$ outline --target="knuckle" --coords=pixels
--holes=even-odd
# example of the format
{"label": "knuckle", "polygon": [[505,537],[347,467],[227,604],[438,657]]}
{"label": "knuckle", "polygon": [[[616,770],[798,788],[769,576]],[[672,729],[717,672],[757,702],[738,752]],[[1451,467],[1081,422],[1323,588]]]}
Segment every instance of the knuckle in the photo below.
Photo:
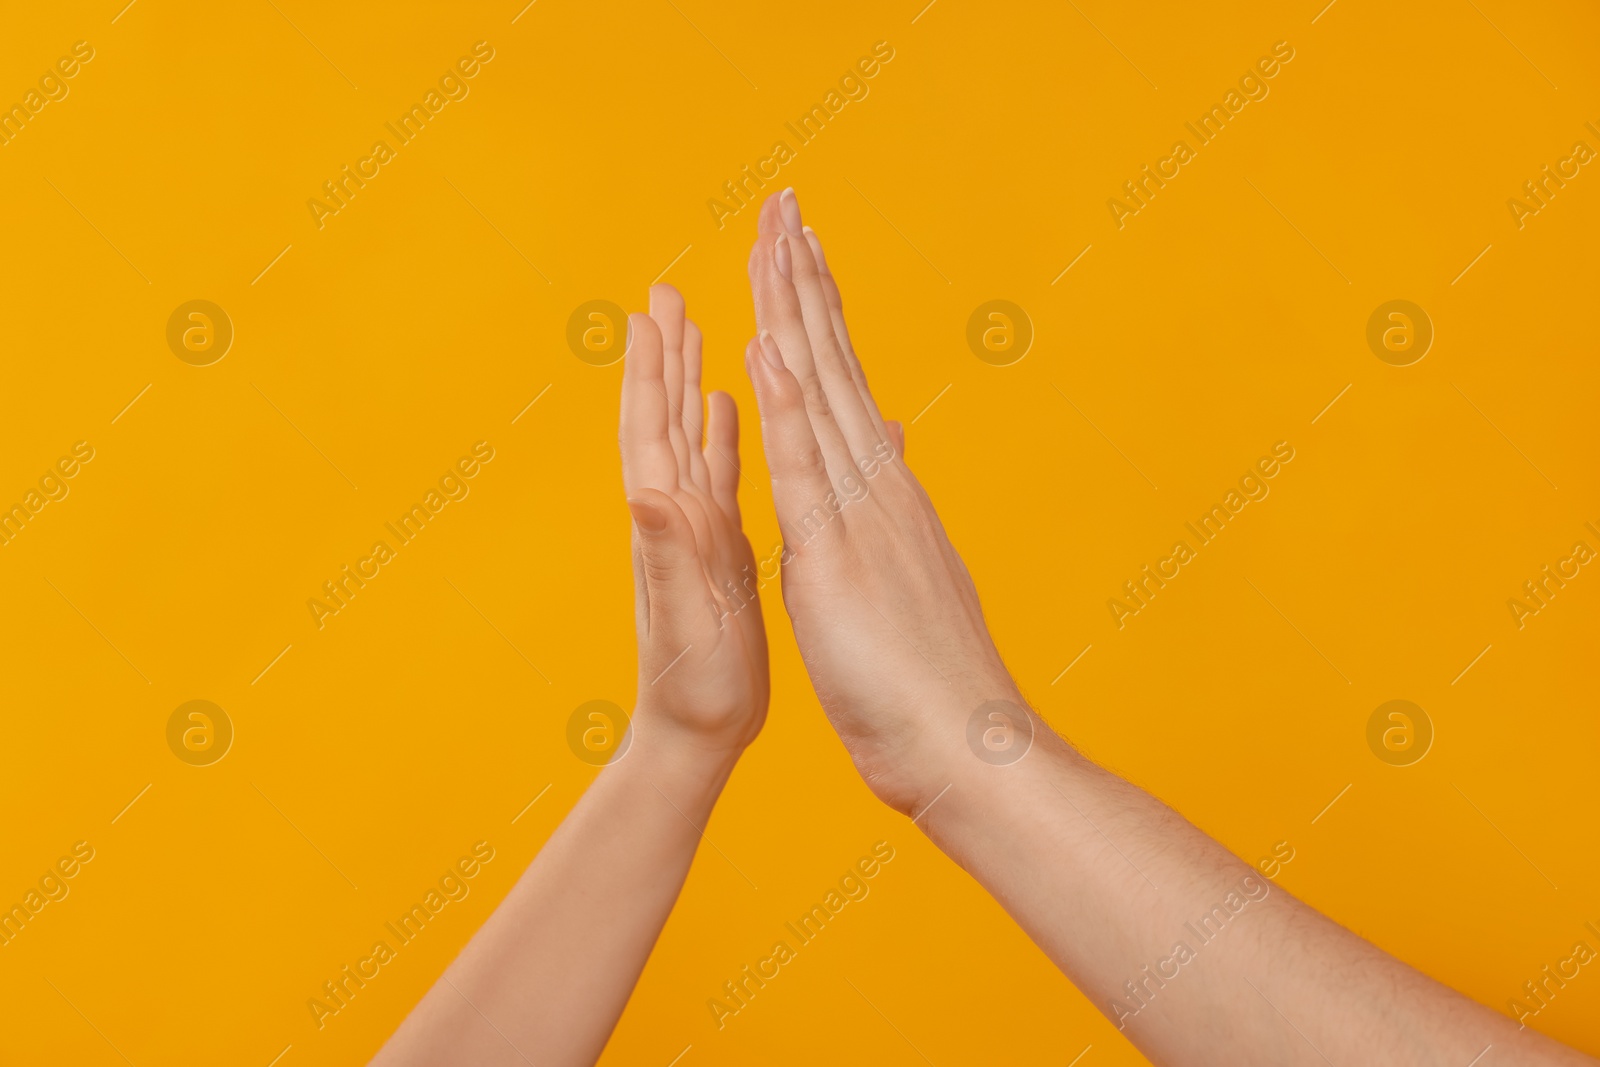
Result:
{"label": "knuckle", "polygon": [[804,442],[790,448],[788,453],[790,468],[802,471],[821,471],[825,465],[820,448],[813,442]]}
{"label": "knuckle", "polygon": [[813,375],[807,377],[802,383],[803,396],[808,407],[822,416],[830,415],[831,411],[827,396],[819,377]]}

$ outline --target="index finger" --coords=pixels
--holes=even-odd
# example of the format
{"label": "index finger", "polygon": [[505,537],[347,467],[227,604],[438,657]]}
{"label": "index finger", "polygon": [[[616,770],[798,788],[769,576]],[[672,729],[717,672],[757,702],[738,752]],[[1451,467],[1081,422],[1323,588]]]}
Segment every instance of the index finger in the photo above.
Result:
{"label": "index finger", "polygon": [[628,320],[629,340],[625,354],[619,434],[625,488],[631,494],[642,487],[671,492],[678,487],[678,462],[669,434],[669,409],[663,379],[664,354],[661,333],[651,315],[631,314]]}

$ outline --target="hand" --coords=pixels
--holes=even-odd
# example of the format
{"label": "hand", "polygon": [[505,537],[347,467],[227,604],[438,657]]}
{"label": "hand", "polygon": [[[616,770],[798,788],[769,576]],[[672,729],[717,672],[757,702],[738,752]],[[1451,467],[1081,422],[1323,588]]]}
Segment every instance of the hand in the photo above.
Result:
{"label": "hand", "polygon": [[968,719],[987,700],[1022,701],[987,631],[974,586],[924,490],[903,462],[903,431],[881,417],[849,340],[839,293],[814,232],[803,226],[792,189],[764,202],[749,267],[760,337],[747,347],[746,366],[756,390],[778,517],[785,539],[782,590],[804,661],[822,704],[864,778],[880,799],[909,815],[929,803],[950,779],[942,774],[956,759],[969,758],[964,739]]}
{"label": "hand", "polygon": [[728,393],[712,392],[702,449],[701,335],[694,323],[686,320],[682,296],[669,284],[651,288],[650,315],[632,315],[622,390],[620,437],[624,483],[635,527],[633,540],[639,672],[634,743],[651,736],[717,754],[737,755],[759,733],[770,695],[766,642],[755,590],[753,552],[741,529],[737,495],[739,481],[737,408]]}

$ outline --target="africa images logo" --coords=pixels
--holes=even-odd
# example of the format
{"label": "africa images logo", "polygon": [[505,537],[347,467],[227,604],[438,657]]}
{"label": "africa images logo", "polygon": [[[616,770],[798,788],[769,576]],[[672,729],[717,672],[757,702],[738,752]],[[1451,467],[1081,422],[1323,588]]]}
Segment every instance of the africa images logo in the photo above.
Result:
{"label": "africa images logo", "polygon": [[766,182],[776,180],[782,167],[797,157],[798,148],[809,144],[818,137],[829,122],[834,121],[850,102],[864,100],[871,90],[867,80],[875,77],[895,56],[895,49],[885,40],[874,43],[871,55],[862,57],[840,77],[837,89],[830,89],[819,104],[814,104],[797,121],[784,123],[785,128],[794,138],[794,148],[783,138],[774,142],[767,157],[756,161],[753,174],[751,165],[742,166],[739,176],[723,183],[723,191],[731,205],[715,198],[708,199],[707,206],[718,230],[724,229],[727,220],[759,200],[755,191],[765,187]]}
{"label": "africa images logo", "polygon": [[1107,607],[1118,631],[1125,628],[1127,618],[1138,614],[1147,607],[1158,591],[1181,573],[1181,568],[1198,557],[1198,548],[1206,546],[1219,536],[1229,522],[1235,520],[1250,502],[1265,500],[1271,491],[1268,482],[1295,458],[1295,450],[1286,440],[1274,443],[1271,454],[1262,456],[1238,481],[1238,489],[1231,489],[1196,522],[1189,522],[1184,525],[1196,541],[1193,547],[1183,538],[1175,542],[1169,556],[1158,560],[1153,567],[1146,563],[1138,577],[1125,581],[1122,588],[1127,600],[1112,597],[1107,600]]}
{"label": "africa images logo", "polygon": [[864,900],[870,892],[870,882],[897,854],[887,841],[878,841],[873,846],[871,855],[861,857],[839,878],[836,889],[830,888],[819,903],[815,903],[795,922],[783,924],[796,943],[792,947],[786,939],[775,941],[769,954],[752,965],[745,965],[736,977],[723,983],[724,1000],[713,996],[707,1000],[707,1006],[719,1030],[724,1029],[727,1020],[747,1008],[754,996],[781,973],[781,969],[797,958],[798,950],[816,939],[827,925],[850,903]]}
{"label": "africa images logo", "polygon": [[319,1030],[324,1028],[328,1017],[339,1014],[368,982],[378,978],[382,968],[397,958],[399,950],[412,942],[450,903],[464,900],[471,891],[470,883],[496,855],[495,848],[484,839],[474,844],[470,855],[462,856],[437,879],[437,888],[430,886],[421,899],[395,921],[384,922],[384,927],[395,943],[391,945],[388,938],[375,940],[369,955],[357,959],[354,965],[344,965],[335,977],[324,982],[321,993],[308,999],[306,1004]]}
{"label": "africa images logo", "polygon": [[308,598],[307,607],[318,630],[324,629],[326,617],[335,615],[348,606],[358,592],[381,573],[381,568],[398,557],[398,548],[410,544],[450,502],[464,500],[472,490],[467,480],[474,478],[495,456],[495,449],[486,440],[473,444],[471,455],[461,457],[438,481],[438,489],[430,489],[419,503],[415,503],[394,522],[385,522],[385,528],[395,537],[395,547],[381,539],[374,542],[369,555],[358,559],[353,568],[346,563],[338,576],[322,583],[326,599]]}
{"label": "africa images logo", "polygon": [[1137,178],[1123,182],[1123,189],[1127,202],[1116,197],[1108,198],[1107,208],[1118,231],[1125,228],[1127,218],[1136,215],[1146,207],[1155,194],[1181,173],[1181,168],[1198,157],[1198,148],[1208,145],[1220,135],[1229,123],[1236,120],[1249,103],[1263,101],[1270,93],[1268,82],[1295,58],[1295,51],[1286,40],[1274,43],[1271,55],[1261,57],[1239,78],[1237,90],[1230,88],[1219,104],[1214,104],[1196,121],[1183,124],[1196,139],[1197,148],[1180,139],[1174,143],[1168,156],[1158,159],[1154,166],[1146,164]]}
{"label": "africa images logo", "polygon": [[306,204],[319,231],[325,227],[325,218],[339,213],[358,192],[379,175],[383,166],[398,158],[398,148],[410,144],[451,101],[463,101],[471,92],[467,80],[475,77],[483,66],[495,59],[496,51],[485,40],[473,45],[472,54],[461,58],[439,78],[437,89],[430,88],[420,103],[415,103],[393,123],[386,122],[385,127],[395,138],[395,146],[381,139],[374,142],[369,155],[358,159],[353,172],[349,164],[344,164],[338,176],[323,183],[323,194],[328,202],[312,197]]}

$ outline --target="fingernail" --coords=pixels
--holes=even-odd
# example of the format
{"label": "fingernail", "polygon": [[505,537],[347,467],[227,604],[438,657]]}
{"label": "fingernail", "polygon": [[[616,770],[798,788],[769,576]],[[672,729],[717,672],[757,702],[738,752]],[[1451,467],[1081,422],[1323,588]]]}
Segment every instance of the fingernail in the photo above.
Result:
{"label": "fingernail", "polygon": [[824,275],[830,274],[820,242],[813,229],[806,225],[803,231],[817,264],[819,272]]}
{"label": "fingernail", "polygon": [[780,214],[785,230],[790,234],[798,236],[802,233],[802,219],[796,195],[791,187],[784,190],[780,195]]}
{"label": "fingernail", "polygon": [[774,245],[774,260],[780,274],[787,280],[792,281],[792,270],[791,251],[789,247],[787,235],[779,235]]}
{"label": "fingernail", "polygon": [[643,500],[629,499],[627,504],[635,522],[641,531],[648,533],[657,533],[665,529],[667,525],[667,519],[664,513],[658,508]]}
{"label": "fingernail", "polygon": [[772,367],[779,370],[784,369],[783,357],[779,348],[768,331],[761,331],[759,339],[763,353]]}

